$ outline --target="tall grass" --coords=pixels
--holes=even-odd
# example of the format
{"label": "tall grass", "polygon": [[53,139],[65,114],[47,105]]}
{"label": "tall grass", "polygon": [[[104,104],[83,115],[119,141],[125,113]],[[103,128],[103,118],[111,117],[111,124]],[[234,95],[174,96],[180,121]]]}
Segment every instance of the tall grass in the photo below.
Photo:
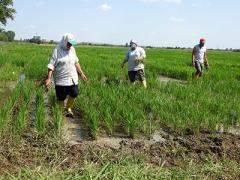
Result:
{"label": "tall grass", "polygon": [[[0,112],[0,136],[4,135],[9,129],[8,130],[8,126],[11,122],[11,119],[13,110],[18,98],[19,98],[19,94],[21,93],[21,85],[16,86],[18,87],[13,88],[15,89],[11,92],[10,98],[9,96],[7,100],[6,100],[4,105],[1,107]],[[4,97],[2,98],[6,98],[8,97]]]}
{"label": "tall grass", "polygon": [[54,127],[54,131],[60,138],[62,134],[63,122],[63,116],[62,111],[59,106],[57,102],[56,96],[52,88],[49,93],[49,97],[52,108],[53,121]]}
{"label": "tall grass", "polygon": [[[146,90],[139,85],[131,86],[127,79],[127,68],[121,69],[120,65],[127,50],[126,48],[98,48],[76,47],[77,53],[81,59],[80,63],[85,73],[90,80],[86,83],[80,81],[79,86],[79,96],[76,101],[76,109],[80,109],[83,114],[84,119],[94,135],[96,137],[101,130],[105,130],[109,135],[113,135],[117,130],[132,136],[137,133],[143,133],[148,134],[154,129],[159,128],[159,122],[163,122],[181,132],[185,127],[190,127],[197,131],[202,128],[214,129],[217,124],[222,124],[226,127],[231,126],[234,122],[239,122],[240,104],[239,61],[240,57],[240,53],[211,51],[207,51],[210,65],[210,70],[205,72],[204,76],[199,82],[192,79],[195,70],[191,65],[191,50],[183,50],[146,49],[147,53],[146,68],[146,75],[148,86]],[[1,55],[4,60],[0,60],[1,67],[8,68],[12,66],[17,73],[18,68],[25,72],[27,76],[30,80],[42,80],[46,73],[46,67],[49,56],[52,51],[52,47],[33,45],[22,45],[4,46]],[[42,101],[39,89],[37,107],[38,129],[45,129],[42,122],[45,120],[44,113],[45,104]],[[187,81],[187,84],[183,85],[178,83],[163,83],[159,82],[159,76],[160,74]],[[7,117],[8,113],[13,105],[10,97],[8,102],[0,112],[1,116]],[[57,109],[53,109],[55,119],[61,119]],[[56,121],[55,127],[61,127],[61,120]],[[7,81],[11,80],[11,75],[7,74],[5,79]],[[151,114],[151,124],[149,121],[149,114]],[[4,74],[0,76],[4,78]],[[24,106],[22,110],[24,112]]]}
{"label": "tall grass", "polygon": [[[126,79],[127,69],[122,70],[119,66],[126,51],[124,48],[113,48],[109,49],[99,48],[79,48],[78,53],[82,59],[81,63],[87,75],[89,75],[89,83],[80,83],[79,87],[81,92],[77,105],[82,109],[91,113],[100,114],[99,118],[100,128],[104,127],[111,135],[118,124],[124,126],[126,133],[132,136],[137,132],[150,132],[149,128],[155,129],[159,121],[163,122],[182,132],[183,128],[190,127],[197,131],[202,128],[215,129],[216,125],[221,123],[227,126],[231,125],[231,120],[230,116],[231,112],[235,113],[235,121],[239,121],[240,104],[236,99],[240,99],[239,94],[240,87],[237,79],[238,75],[239,53],[229,53],[213,51],[208,52],[210,65],[210,70],[205,72],[204,76],[200,81],[196,81],[192,78],[195,70],[191,65],[191,51],[187,50],[177,50],[147,49],[146,74],[148,89],[146,90],[137,85],[133,87],[129,85]],[[173,83],[163,84],[159,82],[158,77],[160,74],[183,80],[187,80],[187,84],[183,85],[178,83]],[[149,113],[153,115],[150,126],[148,118]],[[116,82],[116,79],[121,81]]]}
{"label": "tall grass", "polygon": [[21,135],[27,126],[28,114],[30,107],[30,102],[31,98],[32,98],[34,86],[32,82],[19,82],[20,89],[21,93],[20,96],[17,101],[17,106],[15,106],[15,109],[18,110],[12,120],[12,126],[13,132],[18,134]]}
{"label": "tall grass", "polygon": [[45,134],[46,130],[46,117],[45,106],[43,94],[44,93],[44,89],[41,87],[37,89],[36,96],[36,127],[39,135],[42,136]]}

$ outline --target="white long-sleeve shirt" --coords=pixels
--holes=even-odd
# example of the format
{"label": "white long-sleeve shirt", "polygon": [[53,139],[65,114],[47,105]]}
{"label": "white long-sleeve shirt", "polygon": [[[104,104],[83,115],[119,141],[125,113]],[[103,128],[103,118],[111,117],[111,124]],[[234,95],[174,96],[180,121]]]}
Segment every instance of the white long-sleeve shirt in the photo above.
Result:
{"label": "white long-sleeve shirt", "polygon": [[141,57],[146,58],[146,54],[144,49],[140,47],[136,47],[136,49],[135,50],[131,50],[131,47],[125,57],[125,59],[128,63],[128,71],[136,71],[142,69],[144,69],[144,64],[140,62],[137,62],[136,59],[137,58]]}
{"label": "white long-sleeve shirt", "polygon": [[78,76],[77,71],[75,65],[79,60],[76,54],[74,47],[70,47],[72,48],[70,50],[66,50],[60,46],[58,48],[54,49],[52,56],[48,65],[48,68],[52,70],[53,72],[53,74],[55,85],[64,86],[70,86],[75,84],[76,86],[78,83]]}
{"label": "white long-sleeve shirt", "polygon": [[75,65],[77,64],[79,60],[76,54],[75,49],[73,46],[69,49],[67,47],[67,43],[74,38],[73,34],[67,33],[65,34],[64,34],[60,42],[58,47],[54,49],[53,53],[50,59],[48,66],[48,68],[52,70],[53,72],[54,81],[55,85],[64,86],[70,86],[75,84],[76,86],[78,83],[78,75],[77,70]]}

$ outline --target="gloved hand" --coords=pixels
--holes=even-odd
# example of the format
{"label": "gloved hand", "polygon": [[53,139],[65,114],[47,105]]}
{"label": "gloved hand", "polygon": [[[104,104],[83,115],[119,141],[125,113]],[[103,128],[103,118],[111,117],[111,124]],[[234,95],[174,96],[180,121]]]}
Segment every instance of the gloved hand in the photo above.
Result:
{"label": "gloved hand", "polygon": [[139,56],[137,57],[136,57],[135,61],[138,62],[143,62],[143,59],[145,59]]}

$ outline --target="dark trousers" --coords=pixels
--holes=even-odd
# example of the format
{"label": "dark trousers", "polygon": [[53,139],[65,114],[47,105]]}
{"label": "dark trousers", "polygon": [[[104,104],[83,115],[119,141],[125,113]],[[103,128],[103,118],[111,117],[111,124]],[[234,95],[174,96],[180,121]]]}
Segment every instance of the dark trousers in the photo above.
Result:
{"label": "dark trousers", "polygon": [[128,75],[130,80],[130,82],[135,82],[137,80],[144,81],[145,79],[145,73],[143,69],[139,69],[141,70],[133,71],[128,71]]}
{"label": "dark trousers", "polygon": [[78,95],[78,87],[77,85],[67,86],[60,86],[56,85],[55,87],[57,99],[59,101],[64,101],[67,97],[68,95],[74,98],[76,98]]}
{"label": "dark trousers", "polygon": [[195,75],[202,76],[203,74],[203,64],[198,61],[196,61],[195,64],[196,71]]}

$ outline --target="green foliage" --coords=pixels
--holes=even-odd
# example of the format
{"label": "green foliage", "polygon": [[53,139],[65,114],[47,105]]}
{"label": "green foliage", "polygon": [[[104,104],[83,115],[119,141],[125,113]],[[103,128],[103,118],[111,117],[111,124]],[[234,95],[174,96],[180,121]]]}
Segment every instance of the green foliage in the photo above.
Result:
{"label": "green foliage", "polygon": [[[105,127],[108,134],[113,134],[119,126],[124,127],[124,132],[131,136],[138,132],[152,132],[148,127],[157,128],[157,122],[161,121],[180,131],[186,127],[190,127],[197,131],[202,128],[215,129],[216,125],[221,123],[227,126],[231,125],[231,119],[229,114],[232,112],[239,114],[240,110],[240,105],[238,101],[240,87],[237,79],[238,75],[239,54],[214,51],[208,51],[211,70],[205,72],[204,78],[196,82],[192,77],[195,71],[191,64],[191,51],[185,50],[147,49],[146,71],[146,75],[148,86],[147,91],[139,85],[131,86],[126,79],[127,69],[121,70],[120,65],[126,51],[124,48],[80,48],[76,50],[81,58],[81,64],[84,70],[89,77],[89,83],[80,83],[79,87],[81,92],[77,101],[77,106],[83,111],[87,122],[90,118],[90,114],[94,113],[94,119],[98,119],[98,124],[99,128]],[[187,81],[184,85],[178,82],[162,83],[159,80],[159,74]],[[152,123],[149,123],[149,114],[152,114]],[[95,121],[91,121],[91,126],[96,125]],[[235,116],[235,121],[239,121],[239,116]],[[96,128],[90,128],[95,131]]]}
{"label": "green foliage", "polygon": [[54,130],[56,134],[60,137],[61,137],[62,133],[63,121],[63,117],[62,113],[63,115],[61,108],[60,108],[58,103],[57,102],[56,96],[54,90],[51,89],[50,93],[49,91],[49,96],[50,102],[52,106],[53,121],[54,125]]}
{"label": "green foliage", "polygon": [[7,37],[6,33],[2,32],[0,34],[0,41],[2,41],[7,42],[8,40],[8,35]]}
{"label": "green foliage", "polygon": [[[134,136],[139,133],[143,133],[147,135],[155,129],[159,128],[159,122],[163,122],[181,132],[184,128],[188,127],[193,128],[196,132],[203,128],[214,129],[218,124],[222,124],[226,127],[230,126],[235,122],[239,122],[240,104],[240,100],[239,65],[240,54],[236,52],[230,52],[208,51],[208,56],[210,65],[210,69],[206,71],[203,78],[197,81],[192,78],[195,70],[191,65],[191,51],[185,50],[147,49],[146,74],[148,88],[145,90],[140,84],[130,85],[127,79],[127,68],[121,69],[120,65],[127,50],[126,48],[96,48],[76,47],[77,54],[80,58],[80,62],[83,69],[90,81],[86,82],[79,81],[79,95],[75,102],[75,108],[83,113],[84,120],[91,130],[93,135],[97,136],[99,132],[106,131],[107,134],[112,135],[120,131],[130,136]],[[47,71],[47,63],[54,46],[43,46],[28,44],[17,45],[13,43],[10,45],[4,45],[0,54],[0,78],[6,80],[16,80],[20,72],[24,71],[26,75],[30,80],[41,81],[45,78]],[[165,83],[159,81],[159,74],[187,81],[184,83],[173,82]],[[58,114],[56,109],[55,116],[58,120]]]}
{"label": "green foliage", "polygon": [[4,25],[6,25],[7,21],[7,19],[12,19],[13,21],[14,17],[13,15],[17,12],[16,11],[13,7],[12,9],[13,4],[13,0],[1,0],[0,3],[0,23]]}
{"label": "green foliage", "polygon": [[13,31],[9,31],[5,32],[5,33],[8,38],[8,41],[11,42],[14,40],[15,36],[15,32]]}
{"label": "green foliage", "polygon": [[92,161],[85,157],[83,162],[80,165],[71,167],[66,166],[65,168],[60,169],[58,165],[53,165],[49,163],[47,166],[40,165],[34,168],[28,167],[22,167],[20,172],[12,175],[10,173],[4,178],[9,179],[20,179],[24,178],[29,179],[93,179],[114,179],[118,180],[125,179],[150,179],[152,180],[157,179],[161,180],[182,179],[239,179],[240,173],[239,174],[240,167],[239,163],[233,161],[225,160],[218,162],[214,158],[204,157],[201,162],[197,162],[193,159],[185,159],[182,166],[175,166],[171,167],[165,166],[165,160],[160,161],[158,165],[153,165],[147,162],[143,155],[137,154],[124,154],[114,153],[115,155],[114,161],[110,161],[109,157],[114,156],[113,154],[102,152],[97,156],[99,160]]}
{"label": "green foliage", "polygon": [[46,128],[46,117],[45,106],[43,94],[44,92],[43,88],[39,88],[37,89],[36,98],[36,127],[39,135],[42,136],[45,134]]}
{"label": "green foliage", "polygon": [[29,111],[30,107],[30,101],[32,97],[32,90],[34,87],[32,82],[19,82],[20,89],[21,93],[17,101],[17,106],[15,106],[15,110],[17,110],[18,111],[14,113],[17,115],[13,116],[12,125],[13,133],[19,135],[20,135],[23,133],[27,126],[27,115]]}
{"label": "green foliage", "polygon": [[[164,123],[182,133],[186,127],[191,127],[196,133],[200,128],[215,129],[219,123],[227,127],[240,122],[240,100],[239,65],[240,53],[209,51],[208,56],[211,70],[206,71],[203,78],[197,81],[191,78],[195,71],[191,66],[191,51],[183,50],[147,49],[146,74],[148,88],[144,89],[140,84],[132,85],[127,81],[127,69],[121,69],[120,65],[127,48],[96,48],[76,47],[77,53],[80,58],[81,66],[88,77],[88,82],[79,81],[79,95],[76,100],[75,106],[76,110],[82,112],[82,116],[94,137],[105,131],[112,136],[121,133],[135,138],[138,134],[150,135],[154,130],[160,128],[160,124]],[[238,179],[240,166],[235,161],[219,160],[201,157],[199,163],[191,153],[192,160],[185,159],[184,166],[174,166],[170,168],[164,166],[164,159],[157,165],[148,162],[141,156],[121,154],[114,150],[113,155],[93,152],[95,158],[84,157],[82,162],[72,161],[71,157],[66,157],[61,154],[76,153],[65,149],[54,152],[50,147],[55,147],[51,136],[51,143],[45,142],[41,145],[34,148],[36,156],[43,154],[43,164],[34,162],[34,167],[23,167],[20,172],[13,175],[8,174],[9,178],[13,178],[42,179],[124,179],[220,179]],[[57,105],[54,91],[50,91],[51,117],[49,121],[47,108],[49,107],[45,101],[45,93],[43,88],[36,88],[35,83],[39,85],[46,76],[48,60],[54,46],[47,46],[28,44],[18,44],[11,43],[2,45],[0,49],[0,78],[2,82],[0,88],[10,82],[17,82],[20,74],[25,72],[27,81],[25,85],[18,83],[9,95],[0,110],[0,138],[5,137],[14,130],[19,135],[23,134],[28,124],[29,101],[36,91],[36,105],[33,111],[36,129],[40,137],[51,133],[47,128],[52,128],[56,134],[61,135],[63,121],[61,112]],[[187,81],[185,83],[173,82],[162,82],[158,79],[160,74]],[[7,154],[12,158],[19,154],[6,149]],[[61,148],[58,143],[57,148]],[[109,157],[114,156],[113,160]],[[44,154],[46,150],[48,154]]]}
{"label": "green foliage", "polygon": [[9,42],[13,42],[15,37],[15,32],[13,31],[4,31],[4,29],[1,29],[0,32],[0,41]]}

